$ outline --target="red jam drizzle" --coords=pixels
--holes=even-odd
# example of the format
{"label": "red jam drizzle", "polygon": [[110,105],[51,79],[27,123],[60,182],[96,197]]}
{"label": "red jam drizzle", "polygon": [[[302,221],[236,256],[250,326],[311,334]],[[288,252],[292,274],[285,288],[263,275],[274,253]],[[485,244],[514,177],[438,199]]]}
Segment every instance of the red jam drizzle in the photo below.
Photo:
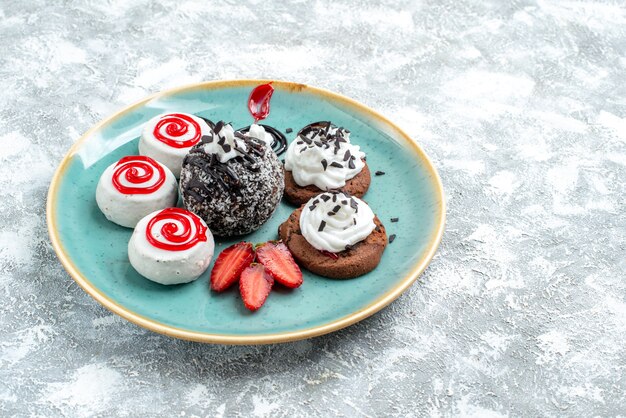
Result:
{"label": "red jam drizzle", "polygon": [[[112,184],[120,193],[128,195],[137,194],[149,194],[154,192],[159,189],[165,180],[165,171],[156,161],[149,157],[145,156],[128,156],[120,159],[115,167],[112,178]],[[122,175],[127,182],[136,186],[127,186],[121,183]],[[142,185],[151,181],[157,175],[157,179],[152,185],[148,186]]]}
{"label": "red jam drizzle", "polygon": [[[157,248],[169,251],[183,251],[191,248],[201,241],[207,241],[206,233],[207,229],[196,215],[184,209],[178,208],[166,208],[157,214],[149,221],[146,231],[146,238],[151,245]],[[156,223],[164,220],[171,221],[163,224],[160,231],[160,235],[166,242],[157,239],[153,234],[153,229]],[[192,229],[192,222],[194,227]]]}
{"label": "red jam drizzle", "polygon": [[248,108],[256,123],[266,118],[270,112],[270,100],[274,92],[274,89],[270,83],[260,85],[253,89],[248,100]]}
{"label": "red jam drizzle", "polygon": [[[153,134],[156,139],[174,148],[187,148],[192,146],[199,142],[202,134],[200,126],[194,119],[187,115],[176,113],[166,115],[162,118],[159,121],[155,126]],[[191,127],[195,135],[190,139],[182,141],[178,141],[172,138],[185,136]],[[166,136],[161,132],[164,128]]]}
{"label": "red jam drizzle", "polygon": [[318,250],[320,253],[335,260],[336,260],[339,258],[338,254],[329,251],[323,250]]}

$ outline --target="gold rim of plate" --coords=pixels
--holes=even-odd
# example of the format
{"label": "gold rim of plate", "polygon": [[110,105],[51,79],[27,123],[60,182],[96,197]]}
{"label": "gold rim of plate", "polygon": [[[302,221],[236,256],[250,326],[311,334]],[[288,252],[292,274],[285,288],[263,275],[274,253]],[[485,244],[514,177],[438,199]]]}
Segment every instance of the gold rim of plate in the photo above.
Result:
{"label": "gold rim of plate", "polygon": [[[402,130],[386,118],[370,108],[345,96],[323,89],[292,82],[272,80],[241,79],[237,80],[201,82],[167,90],[153,94],[100,121],[75,142],[63,159],[52,177],[47,199],[46,216],[49,234],[53,248],[65,269],[81,288],[106,308],[129,321],[146,329],[169,336],[185,340],[206,343],[240,345],[265,344],[288,342],[311,338],[339,330],[367,318],[387,306],[401,295],[419,276],[427,266],[437,250],[443,234],[445,222],[445,200],[441,180],[432,163],[418,144]],[[411,270],[398,285],[367,306],[346,316],[325,324],[298,331],[253,335],[214,334],[187,330],[167,325],[140,315],[113,301],[92,284],[76,267],[62,245],[56,225],[56,199],[59,180],[65,172],[69,162],[83,142],[104,125],[116,119],[154,99],[181,92],[197,90],[210,90],[231,87],[251,87],[271,81],[275,88],[296,92],[307,92],[356,109],[387,126],[402,138],[416,153],[421,162],[430,174],[430,179],[438,196],[438,223],[434,233],[431,237],[429,247]]]}

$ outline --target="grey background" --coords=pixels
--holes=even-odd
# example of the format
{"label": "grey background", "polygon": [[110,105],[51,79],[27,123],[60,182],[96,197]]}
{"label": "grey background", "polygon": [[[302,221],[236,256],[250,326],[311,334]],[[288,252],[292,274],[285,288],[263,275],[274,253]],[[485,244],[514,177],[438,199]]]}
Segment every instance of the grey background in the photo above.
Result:
{"label": "grey background", "polygon": [[[624,211],[626,200],[626,6],[618,1],[459,1],[387,2],[351,0],[344,3],[327,0],[307,2],[57,1],[0,1],[0,409],[5,416],[384,416],[612,416],[626,413],[626,233]],[[419,281],[390,307],[363,322],[332,335],[290,344],[255,347],[208,346],[170,339],[139,328],[107,312],[75,285],[56,259],[47,237],[44,205],[51,174],[71,144],[95,122],[151,92],[195,81],[249,77],[293,80],[338,91],[379,110],[417,139],[440,170],[448,200],[448,223],[440,251]]]}

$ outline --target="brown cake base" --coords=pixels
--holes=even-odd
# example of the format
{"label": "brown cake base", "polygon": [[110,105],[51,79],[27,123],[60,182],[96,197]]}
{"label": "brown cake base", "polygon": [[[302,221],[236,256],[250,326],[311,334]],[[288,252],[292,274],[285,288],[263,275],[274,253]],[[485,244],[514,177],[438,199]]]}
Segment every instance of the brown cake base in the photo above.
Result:
{"label": "brown cake base", "polygon": [[[296,183],[291,171],[285,170],[284,180],[285,184],[284,195],[289,202],[296,205],[301,205],[305,203],[313,197],[323,192],[323,191],[313,184],[305,187],[301,187]],[[370,171],[366,162],[364,160],[365,164],[362,170],[353,178],[347,181],[345,186],[339,189],[357,197],[361,198],[367,191],[371,182],[371,178]]]}
{"label": "brown cake base", "polygon": [[284,223],[280,225],[278,232],[280,237],[290,250],[299,265],[316,274],[330,278],[345,279],[357,277],[369,272],[378,265],[387,243],[387,237],[385,229],[379,219],[375,216],[376,229],[364,240],[358,243],[352,249],[336,253],[339,258],[335,259],[319,251],[309,244],[301,233],[299,223],[302,207],[296,209]]}

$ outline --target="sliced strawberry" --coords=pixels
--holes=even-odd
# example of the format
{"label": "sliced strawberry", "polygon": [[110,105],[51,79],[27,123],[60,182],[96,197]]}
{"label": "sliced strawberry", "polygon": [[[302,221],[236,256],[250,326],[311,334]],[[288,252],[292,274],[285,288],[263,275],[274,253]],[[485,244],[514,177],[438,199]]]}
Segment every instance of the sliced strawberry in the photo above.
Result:
{"label": "sliced strawberry", "polygon": [[271,241],[256,247],[258,261],[263,264],[268,271],[274,278],[278,282],[283,285],[290,288],[297,288],[302,284],[303,280],[302,272],[296,263],[291,253],[285,244],[281,241],[275,242]]}
{"label": "sliced strawberry", "polygon": [[246,308],[252,311],[255,311],[263,305],[267,298],[275,281],[262,264],[253,263],[242,272],[239,285],[242,299]]}
{"label": "sliced strawberry", "polygon": [[243,270],[249,266],[254,260],[254,250],[252,244],[248,242],[240,242],[225,249],[220,253],[215,262],[212,270],[210,280],[212,289],[218,292],[222,292],[234,284],[239,278]]}

